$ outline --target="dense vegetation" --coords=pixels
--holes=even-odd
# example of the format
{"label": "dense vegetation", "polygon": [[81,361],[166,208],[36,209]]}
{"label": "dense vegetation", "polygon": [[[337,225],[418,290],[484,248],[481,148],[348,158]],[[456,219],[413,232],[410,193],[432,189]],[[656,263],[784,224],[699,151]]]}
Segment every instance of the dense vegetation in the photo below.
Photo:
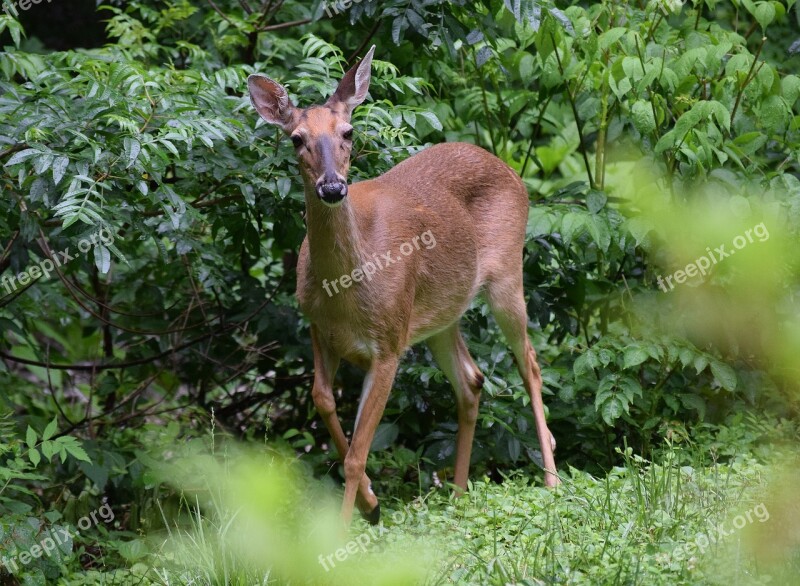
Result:
{"label": "dense vegetation", "polygon": [[[366,571],[373,583],[777,583],[800,574],[800,511],[781,474],[792,467],[791,445],[798,441],[800,167],[800,8],[792,1],[733,0],[590,2],[404,0],[306,3],[293,0],[112,0],[73,16],[91,32],[74,42],[67,21],[45,22],[64,7],[24,2],[0,15],[0,463],[0,583],[350,583]],[[490,150],[519,172],[531,196],[524,270],[532,340],[539,353],[563,486],[555,495],[541,489],[538,444],[524,388],[484,300],[478,299],[462,323],[472,353],[486,377],[473,457],[474,490],[460,502],[447,500],[457,422],[452,391],[424,345],[411,349],[404,360],[367,466],[392,531],[364,547],[369,553],[325,573],[316,555],[337,550],[324,510],[343,476],[311,400],[312,363],[308,329],[294,298],[294,268],[304,232],[302,187],[290,141],[258,120],[246,94],[246,76],[261,71],[287,85],[296,104],[306,106],[332,94],[340,75],[374,42],[377,46],[369,100],[356,110],[352,181],[376,176],[428,144],[466,140]],[[766,503],[772,520],[747,524],[754,533],[729,560],[721,544],[708,555],[674,555],[706,527]],[[340,375],[339,414],[352,429],[362,374],[346,368]],[[82,529],[49,554],[15,566],[7,563],[70,525]],[[426,553],[423,565],[389,546],[395,541]]]}

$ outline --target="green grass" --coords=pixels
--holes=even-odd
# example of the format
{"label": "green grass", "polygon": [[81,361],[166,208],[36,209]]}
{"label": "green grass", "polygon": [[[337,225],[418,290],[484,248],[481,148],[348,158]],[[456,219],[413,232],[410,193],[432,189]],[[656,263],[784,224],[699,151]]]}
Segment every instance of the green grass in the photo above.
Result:
{"label": "green grass", "polygon": [[[758,517],[751,509],[762,504],[768,469],[749,457],[743,457],[728,465],[719,464],[700,469],[677,465],[681,451],[672,447],[657,466],[627,451],[626,464],[600,479],[573,469],[557,493],[531,484],[527,478],[517,475],[498,485],[485,480],[474,483],[468,496],[455,503],[434,494],[421,510],[402,508],[403,523],[390,529],[400,540],[411,534],[429,543],[440,554],[439,565],[433,567],[428,584],[701,584],[705,583],[752,584],[768,577],[754,574],[753,556],[741,555],[742,540],[767,516],[761,506]],[[718,537],[717,524],[732,533],[719,543],[709,545],[704,552],[686,556],[674,555],[678,548],[697,541],[702,544]],[[736,532],[731,522],[739,512],[751,511],[749,524]],[[731,556],[738,547],[739,556]]]}
{"label": "green grass", "polygon": [[[177,486],[184,487],[177,509],[166,507],[159,513],[168,529],[130,547],[131,570],[75,576],[68,584],[474,584],[478,585],[536,584],[615,585],[796,584],[800,575],[800,514],[796,499],[797,474],[781,477],[780,472],[792,468],[784,448],[740,441],[747,433],[725,428],[702,443],[665,443],[650,462],[628,448],[620,451],[622,465],[599,477],[575,469],[565,470],[562,487],[553,492],[520,472],[497,484],[485,479],[475,480],[467,495],[456,499],[441,489],[405,502],[383,499],[382,526],[371,529],[359,518],[344,535],[338,520],[338,493],[311,478],[303,467],[269,453],[242,453],[226,446],[224,457],[196,456],[178,460],[165,469]],[[742,452],[715,462],[719,448]],[[717,526],[728,534],[721,539]]]}

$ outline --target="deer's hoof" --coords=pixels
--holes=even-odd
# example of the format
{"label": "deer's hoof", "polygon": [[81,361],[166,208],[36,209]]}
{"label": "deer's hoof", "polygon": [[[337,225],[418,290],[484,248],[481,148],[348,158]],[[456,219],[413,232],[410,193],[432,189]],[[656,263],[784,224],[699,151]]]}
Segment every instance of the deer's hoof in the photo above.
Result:
{"label": "deer's hoof", "polygon": [[375,525],[379,524],[381,511],[380,508],[380,504],[378,504],[371,512],[367,513],[361,512],[362,517],[371,525]]}
{"label": "deer's hoof", "polygon": [[545,483],[546,487],[552,489],[557,487],[561,485],[562,483],[560,479],[557,475],[545,473]]}

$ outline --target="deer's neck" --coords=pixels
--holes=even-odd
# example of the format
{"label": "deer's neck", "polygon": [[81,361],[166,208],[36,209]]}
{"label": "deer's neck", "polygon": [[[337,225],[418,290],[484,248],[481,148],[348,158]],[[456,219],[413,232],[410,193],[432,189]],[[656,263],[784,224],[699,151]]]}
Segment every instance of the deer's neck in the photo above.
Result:
{"label": "deer's neck", "polygon": [[313,188],[306,187],[305,193],[306,205],[306,215],[309,250],[309,261],[316,278],[332,280],[348,274],[362,265],[364,256],[364,242],[357,223],[354,209],[350,204],[349,197],[345,197],[343,202],[338,208],[332,208],[320,201]]}

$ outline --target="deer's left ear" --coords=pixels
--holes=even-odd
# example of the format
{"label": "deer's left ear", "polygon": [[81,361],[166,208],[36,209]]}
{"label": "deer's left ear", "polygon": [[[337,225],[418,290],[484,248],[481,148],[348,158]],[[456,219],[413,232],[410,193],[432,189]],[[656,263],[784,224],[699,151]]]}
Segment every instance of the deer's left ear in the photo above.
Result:
{"label": "deer's left ear", "polygon": [[294,107],[285,88],[273,80],[261,74],[253,74],[248,77],[248,87],[251,101],[256,110],[264,120],[271,124],[279,126],[288,132],[294,111]]}
{"label": "deer's left ear", "polygon": [[340,102],[346,105],[351,114],[353,109],[365,100],[369,87],[371,76],[371,66],[375,45],[373,45],[361,61],[347,72],[343,77],[338,86],[334,94],[329,98],[328,103]]}

